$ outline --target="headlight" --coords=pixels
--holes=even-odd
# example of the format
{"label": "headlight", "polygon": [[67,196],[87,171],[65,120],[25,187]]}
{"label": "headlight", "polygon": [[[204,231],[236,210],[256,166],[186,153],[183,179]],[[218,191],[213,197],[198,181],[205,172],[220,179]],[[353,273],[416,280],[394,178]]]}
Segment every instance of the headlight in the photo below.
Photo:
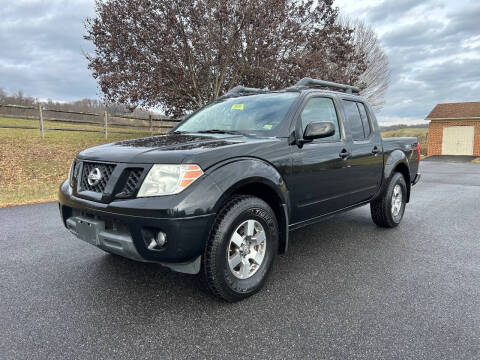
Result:
{"label": "headlight", "polygon": [[72,186],[73,182],[73,175],[76,163],[76,161],[74,160],[69,170],[68,177],[68,181],[70,186]]}
{"label": "headlight", "polygon": [[197,179],[203,175],[202,169],[197,165],[177,165],[155,164],[150,170],[143,183],[138,193],[137,197],[144,197],[168,195],[180,193]]}

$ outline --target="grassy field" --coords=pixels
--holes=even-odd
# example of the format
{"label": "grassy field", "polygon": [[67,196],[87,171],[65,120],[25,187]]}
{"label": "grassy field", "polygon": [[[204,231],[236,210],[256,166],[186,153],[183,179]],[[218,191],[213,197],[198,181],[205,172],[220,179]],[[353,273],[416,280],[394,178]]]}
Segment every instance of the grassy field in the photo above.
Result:
{"label": "grassy field", "polygon": [[[56,200],[59,184],[67,177],[68,170],[75,155],[82,149],[104,143],[126,139],[147,136],[148,132],[123,129],[114,129],[121,134],[110,134],[107,141],[102,133],[87,133],[68,131],[45,131],[45,140],[40,137],[39,130],[13,129],[0,129],[0,207],[5,206]],[[392,131],[381,134],[385,137],[394,136],[416,136],[421,139],[422,149],[426,149],[426,141],[427,129],[416,129],[412,128]],[[38,126],[36,121],[0,118],[0,125],[31,126]],[[82,125],[60,124],[56,122],[46,122],[45,127],[95,129],[99,131],[99,127]]]}
{"label": "grassy field", "polygon": [[[147,132],[131,130],[114,130],[123,132],[120,134],[110,134],[107,141],[102,133],[91,133],[67,131],[45,131],[45,139],[41,138],[39,130],[13,129],[0,129],[0,207],[5,206],[55,200],[60,183],[66,178],[72,161],[78,152],[85,148],[109,142],[138,137],[147,136]],[[35,126],[38,124],[32,121],[0,118],[0,124],[22,126]],[[100,129],[99,127],[53,123],[46,122],[45,126],[69,128]]]}

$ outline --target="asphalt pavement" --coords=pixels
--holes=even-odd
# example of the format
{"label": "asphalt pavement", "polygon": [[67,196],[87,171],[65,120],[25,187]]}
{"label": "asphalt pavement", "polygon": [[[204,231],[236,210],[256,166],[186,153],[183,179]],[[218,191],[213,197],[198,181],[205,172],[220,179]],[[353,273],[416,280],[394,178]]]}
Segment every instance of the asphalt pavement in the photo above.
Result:
{"label": "asphalt pavement", "polygon": [[109,255],[75,238],[62,227],[57,204],[53,203],[0,209],[0,359],[49,359],[64,358],[99,359],[144,358],[167,359],[235,359],[480,359],[480,164],[427,162],[421,164],[422,180],[415,187],[402,224],[396,229],[378,229],[371,220],[368,205],[292,233],[289,252],[278,257],[268,282],[260,293],[242,302],[229,304],[216,300],[203,290],[195,276],[179,274],[157,265],[140,263]]}

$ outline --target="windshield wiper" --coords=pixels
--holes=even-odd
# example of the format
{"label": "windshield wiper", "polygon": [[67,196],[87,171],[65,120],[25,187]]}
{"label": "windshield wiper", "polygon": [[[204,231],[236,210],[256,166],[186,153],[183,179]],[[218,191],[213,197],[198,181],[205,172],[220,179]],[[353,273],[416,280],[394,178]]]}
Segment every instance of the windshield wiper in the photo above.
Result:
{"label": "windshield wiper", "polygon": [[208,130],[201,130],[196,132],[199,133],[203,133],[222,134],[228,134],[239,135],[243,135],[245,134],[239,131],[231,130],[230,130],[210,129]]}

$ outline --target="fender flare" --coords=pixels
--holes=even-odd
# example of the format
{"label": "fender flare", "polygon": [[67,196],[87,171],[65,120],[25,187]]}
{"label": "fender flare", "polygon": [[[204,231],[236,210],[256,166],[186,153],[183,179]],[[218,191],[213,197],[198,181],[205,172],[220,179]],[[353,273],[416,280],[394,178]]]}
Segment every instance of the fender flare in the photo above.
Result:
{"label": "fender flare", "polygon": [[256,158],[243,157],[229,160],[218,164],[208,169],[207,174],[215,183],[221,191],[222,195],[215,200],[214,210],[216,214],[225,202],[234,194],[249,186],[254,186],[258,183],[262,189],[275,196],[274,210],[279,224],[280,242],[279,253],[285,253],[288,247],[288,226],[291,208],[289,193],[286,184],[278,170],[271,164],[263,160]]}
{"label": "fender flare", "polygon": [[375,195],[374,199],[378,198],[385,190],[388,185],[389,180],[393,174],[397,169],[404,175],[407,188],[407,202],[409,202],[411,189],[411,185],[409,160],[403,151],[397,149],[390,153],[387,158],[385,162],[382,182],[382,186],[380,187],[379,192]]}

